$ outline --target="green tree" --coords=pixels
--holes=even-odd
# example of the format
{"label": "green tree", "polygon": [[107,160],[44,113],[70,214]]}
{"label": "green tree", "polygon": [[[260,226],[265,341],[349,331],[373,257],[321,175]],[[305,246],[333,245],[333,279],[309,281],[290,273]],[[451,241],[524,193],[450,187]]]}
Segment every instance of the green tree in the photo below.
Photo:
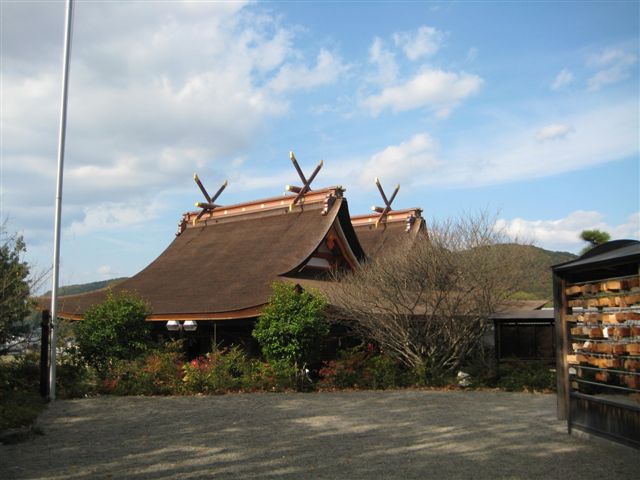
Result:
{"label": "green tree", "polygon": [[31,312],[33,304],[30,294],[30,267],[23,259],[23,255],[26,251],[26,246],[22,236],[7,234],[5,222],[0,228],[1,243],[0,252],[0,354],[3,354],[31,331],[31,325],[25,320]]}
{"label": "green tree", "polygon": [[76,340],[81,357],[101,375],[105,374],[110,366],[117,360],[133,359],[148,350],[152,344],[152,340],[150,326],[145,320],[150,313],[149,305],[140,297],[127,291],[115,293],[111,290],[103,303],[91,306],[85,313],[83,320],[76,325]]}
{"label": "green tree", "polygon": [[271,362],[284,362],[297,368],[307,364],[312,364],[317,359],[322,341],[328,333],[329,328],[321,313],[326,304],[324,299],[302,290],[293,284],[276,282],[273,286],[273,292],[268,305],[263,311],[253,331],[253,335],[259,343],[266,359]]}
{"label": "green tree", "polygon": [[608,242],[611,238],[610,234],[604,231],[595,229],[591,230],[585,230],[581,232],[580,237],[582,240],[590,243],[582,249],[580,253],[582,255],[596,246]]}

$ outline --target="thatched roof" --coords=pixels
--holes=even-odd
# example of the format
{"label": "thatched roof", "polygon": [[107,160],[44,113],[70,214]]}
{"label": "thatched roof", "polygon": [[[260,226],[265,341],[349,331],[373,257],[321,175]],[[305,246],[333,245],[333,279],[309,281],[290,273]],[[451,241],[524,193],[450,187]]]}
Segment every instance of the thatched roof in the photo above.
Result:
{"label": "thatched roof", "polygon": [[426,232],[425,224],[419,208],[411,209],[392,211],[380,222],[376,224],[380,214],[361,215],[352,217],[352,223],[361,245],[368,257],[374,258],[394,248],[402,246],[402,242],[413,241],[420,232]]}
{"label": "thatched roof", "polygon": [[[351,225],[346,199],[342,197],[343,190],[338,187],[308,192],[300,203],[289,209],[293,196],[279,197],[227,207],[221,207],[199,218],[196,213],[186,213],[176,238],[161,255],[137,275],[113,287],[114,292],[125,290],[138,293],[149,302],[152,312],[149,320],[189,319],[202,320],[248,318],[257,316],[271,294],[271,284],[283,276],[318,276],[324,268],[340,263],[355,268],[365,255]],[[103,301],[106,296],[106,289],[89,293],[59,298],[59,316],[78,320],[89,306]]]}

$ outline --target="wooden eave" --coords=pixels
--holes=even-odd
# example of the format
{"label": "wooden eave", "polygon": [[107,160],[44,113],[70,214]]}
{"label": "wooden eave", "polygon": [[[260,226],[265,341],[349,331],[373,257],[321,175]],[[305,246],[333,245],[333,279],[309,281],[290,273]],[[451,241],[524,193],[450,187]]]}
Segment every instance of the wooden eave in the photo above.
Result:
{"label": "wooden eave", "polygon": [[233,311],[224,312],[186,313],[179,313],[173,314],[169,313],[163,314],[153,314],[147,317],[145,321],[156,322],[164,322],[170,320],[176,320],[181,321],[185,320],[204,321],[229,320],[245,319],[258,317],[264,308],[265,304],[257,306]]}
{"label": "wooden eave", "polygon": [[340,223],[338,219],[335,220],[332,230],[330,230],[330,234],[335,235],[335,240],[343,256],[351,268],[355,270],[359,265],[359,260],[355,254],[352,248],[350,242],[346,238],[344,232]]}

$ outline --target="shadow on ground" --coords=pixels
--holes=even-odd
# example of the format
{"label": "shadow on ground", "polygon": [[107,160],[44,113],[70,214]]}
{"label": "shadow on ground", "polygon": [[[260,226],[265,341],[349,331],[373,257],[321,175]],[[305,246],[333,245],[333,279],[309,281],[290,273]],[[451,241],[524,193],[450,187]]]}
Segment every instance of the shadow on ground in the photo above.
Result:
{"label": "shadow on ground", "polygon": [[595,439],[578,438],[567,435],[565,423],[555,420],[555,396],[494,392],[439,392],[437,391],[351,392],[300,394],[253,394],[200,397],[113,397],[55,402],[43,416],[40,423],[46,435],[25,444],[0,446],[0,478],[82,479],[87,478],[175,479],[196,478],[400,478],[404,479],[483,478],[635,479],[640,467],[640,453],[631,449]]}

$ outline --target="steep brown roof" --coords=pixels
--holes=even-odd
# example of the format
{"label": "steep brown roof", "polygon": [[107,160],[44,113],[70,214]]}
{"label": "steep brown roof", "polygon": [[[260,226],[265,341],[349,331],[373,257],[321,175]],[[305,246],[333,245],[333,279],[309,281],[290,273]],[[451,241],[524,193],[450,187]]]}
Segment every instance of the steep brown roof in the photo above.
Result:
{"label": "steep brown roof", "polygon": [[[346,199],[342,198],[342,189],[335,188],[311,192],[304,197],[304,201],[289,211],[292,196],[280,197],[228,207],[222,207],[194,222],[197,214],[187,213],[176,238],[161,255],[137,275],[113,287],[114,291],[126,290],[138,293],[150,303],[152,313],[148,320],[189,319],[218,319],[247,318],[256,316],[271,294],[271,284],[283,275],[296,275],[322,245],[324,257],[330,258],[326,244],[341,251],[341,255],[353,266],[365,257],[351,225]],[[60,317],[79,318],[89,306],[104,301],[106,290],[60,298]]]}
{"label": "steep brown roof", "polygon": [[352,217],[352,222],[354,229],[363,248],[368,257],[373,258],[399,245],[408,239],[413,239],[422,231],[426,231],[425,223],[422,217],[420,209],[409,209],[389,212],[385,219],[376,226],[376,220],[378,220],[379,214],[373,214],[356,216]]}

